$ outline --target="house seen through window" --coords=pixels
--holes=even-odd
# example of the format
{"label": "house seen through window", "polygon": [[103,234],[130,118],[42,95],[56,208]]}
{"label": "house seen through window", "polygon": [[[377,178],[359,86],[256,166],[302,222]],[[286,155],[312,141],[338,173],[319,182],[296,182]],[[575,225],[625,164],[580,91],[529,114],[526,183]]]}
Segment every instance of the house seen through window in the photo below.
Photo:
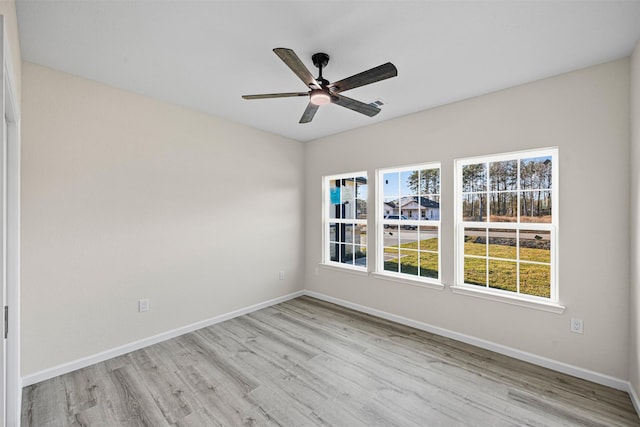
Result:
{"label": "house seen through window", "polygon": [[409,167],[379,170],[378,179],[378,191],[382,194],[379,198],[378,215],[383,219],[379,222],[378,239],[378,257],[377,270],[381,273],[424,280],[440,281],[440,165],[435,163]]}

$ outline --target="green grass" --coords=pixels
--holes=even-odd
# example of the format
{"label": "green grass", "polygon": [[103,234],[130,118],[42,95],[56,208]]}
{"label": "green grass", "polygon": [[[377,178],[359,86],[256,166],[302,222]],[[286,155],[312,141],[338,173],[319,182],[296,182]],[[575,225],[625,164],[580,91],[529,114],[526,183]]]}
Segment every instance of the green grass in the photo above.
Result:
{"label": "green grass", "polygon": [[521,263],[520,270],[520,279],[521,277],[520,289],[521,293],[546,297],[550,297],[550,279],[551,275],[549,267],[541,265]]}
{"label": "green grass", "polygon": [[[386,254],[398,254],[399,250],[401,256],[384,262],[384,271],[399,272],[410,275],[434,278],[438,278],[438,239],[430,238],[383,249]],[[512,246],[495,244],[488,244],[489,255],[493,258],[500,258],[504,260],[489,260],[488,287],[513,292],[517,291],[517,268],[516,263],[509,260],[516,260],[516,248]],[[520,293],[544,297],[550,297],[550,265],[530,264],[526,262],[520,262]],[[486,258],[477,258],[465,257],[464,264],[465,275],[464,279],[465,283],[483,286],[487,286]],[[520,260],[550,263],[550,251],[545,249],[520,248]],[[476,237],[470,237],[465,243],[465,255],[473,255],[485,257],[487,248],[484,243],[475,243]],[[366,256],[366,248],[360,246],[360,252],[355,253],[357,258]]]}
{"label": "green grass", "polygon": [[[392,247],[385,247],[383,252],[397,254],[400,248],[400,257],[389,260],[384,262],[384,271],[400,272],[405,274],[433,278],[438,278],[438,239],[432,238],[420,241],[412,242]],[[432,252],[422,252],[424,251],[434,251]]]}
{"label": "green grass", "polygon": [[477,258],[469,258],[465,257],[464,262],[464,282],[466,283],[485,286],[486,284],[486,263],[485,259]]}
{"label": "green grass", "polygon": [[[550,251],[545,249],[525,248],[520,247],[520,260],[527,261],[541,262],[550,263]],[[508,259],[516,260],[516,246],[501,245],[496,244],[489,244],[489,257]],[[464,255],[469,255],[486,256],[486,247],[484,243],[475,243],[477,237],[468,237],[465,241]]]}
{"label": "green grass", "polygon": [[517,292],[517,266],[516,262],[504,261],[489,260],[489,287],[513,292]]}
{"label": "green grass", "polygon": [[[434,278],[438,278],[438,260],[437,253],[419,251],[438,251],[438,239],[426,239],[418,242],[413,242],[397,246],[384,248],[384,252],[396,254],[400,251],[400,257],[385,261],[383,268],[387,271],[399,272],[411,275]],[[517,264],[513,261],[516,257],[516,247],[504,245],[489,244],[490,257],[501,258],[505,260],[489,260],[489,270],[488,275],[489,287],[513,292],[517,292]],[[524,262],[520,262],[520,293],[549,298],[550,294],[550,265],[531,264]],[[487,269],[486,258],[477,258],[465,257],[464,264],[465,275],[464,279],[465,283],[483,286],[487,286]],[[550,263],[550,252],[544,249],[520,248],[520,260]],[[486,247],[484,243],[475,243],[471,239],[465,243],[465,255],[486,256]]]}
{"label": "green grass", "polygon": [[474,237],[473,240],[465,241],[464,247],[464,251],[465,255],[487,256],[486,255],[486,247],[484,244],[480,244],[474,243],[472,242],[476,239]]}
{"label": "green grass", "polygon": [[[550,298],[550,265],[532,264],[520,262],[520,293]],[[489,260],[488,285],[491,288],[517,292],[517,265],[514,261]],[[487,286],[486,258],[465,258],[465,283],[483,286]],[[520,252],[521,260],[525,260],[550,263],[550,255],[548,250],[541,249],[521,248]],[[510,259],[515,258],[515,248],[510,246],[489,244],[489,252],[491,257]],[[486,246],[482,243],[474,243],[468,240],[465,244],[465,254],[485,256]]]}

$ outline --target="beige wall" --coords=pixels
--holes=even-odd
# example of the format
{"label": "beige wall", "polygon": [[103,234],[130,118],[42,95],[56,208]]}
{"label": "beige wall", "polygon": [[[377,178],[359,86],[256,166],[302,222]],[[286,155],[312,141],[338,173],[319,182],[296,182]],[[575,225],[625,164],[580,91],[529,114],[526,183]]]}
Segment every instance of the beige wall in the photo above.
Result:
{"label": "beige wall", "polygon": [[[97,353],[302,289],[303,144],[32,64],[24,63],[22,155],[22,375],[27,375]],[[139,298],[150,298],[151,310],[143,314],[136,312]],[[280,269],[286,272],[284,281],[277,280]]]}
{"label": "beige wall", "polygon": [[5,16],[6,32],[11,52],[11,60],[14,70],[15,83],[18,94],[18,99],[20,99],[21,93],[21,82],[22,78],[21,71],[22,63],[20,46],[18,32],[17,20],[15,2],[14,0],[0,0],[0,15]]}
{"label": "beige wall", "polygon": [[630,258],[631,262],[630,329],[629,378],[636,395],[640,390],[640,268],[639,264],[640,250],[640,42],[639,40],[631,57],[631,165],[631,221],[630,228],[631,243]]}
{"label": "beige wall", "polygon": [[[628,379],[629,295],[629,60],[625,59],[502,91],[311,142],[306,147],[306,289],[324,294],[579,367],[624,380]],[[442,161],[442,275],[446,286],[453,283],[453,161],[458,158],[553,146],[559,147],[560,186],[559,279],[560,302],[568,309],[561,315],[455,294],[448,289],[439,291],[316,267],[321,260],[321,180],[324,175],[367,170],[372,181],[377,168],[436,161]],[[569,333],[570,317],[583,318],[584,335]],[[369,230],[374,226],[374,208],[370,205]],[[373,203],[372,185],[369,202]]]}

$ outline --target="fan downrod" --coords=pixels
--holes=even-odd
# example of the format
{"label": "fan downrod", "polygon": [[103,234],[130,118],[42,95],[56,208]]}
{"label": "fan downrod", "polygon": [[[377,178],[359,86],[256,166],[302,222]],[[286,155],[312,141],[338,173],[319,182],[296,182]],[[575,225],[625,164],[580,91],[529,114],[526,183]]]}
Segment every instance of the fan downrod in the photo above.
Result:
{"label": "fan downrod", "polygon": [[312,56],[312,60],[314,64],[319,70],[319,75],[317,79],[316,79],[323,89],[330,82],[323,78],[322,71],[324,67],[328,64],[329,59],[329,55],[325,53],[317,53]]}

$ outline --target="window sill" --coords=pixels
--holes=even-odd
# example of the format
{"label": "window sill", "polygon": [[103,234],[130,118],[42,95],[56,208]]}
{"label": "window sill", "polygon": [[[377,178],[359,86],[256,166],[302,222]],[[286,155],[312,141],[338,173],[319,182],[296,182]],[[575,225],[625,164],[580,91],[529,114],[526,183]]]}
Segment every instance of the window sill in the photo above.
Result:
{"label": "window sill", "polygon": [[443,290],[445,286],[442,283],[428,282],[420,280],[415,280],[410,278],[402,277],[385,273],[375,272],[376,273],[371,273],[374,278],[396,282],[413,286],[421,287],[431,289],[439,290]]}
{"label": "window sill", "polygon": [[450,287],[453,292],[459,294],[485,299],[509,304],[558,314],[562,314],[566,307],[553,302],[537,301],[532,300],[516,296],[512,296],[504,295],[481,289],[476,289],[460,285]]}
{"label": "window sill", "polygon": [[369,275],[368,271],[359,267],[354,267],[346,265],[335,263],[319,263],[318,265],[324,269],[326,269],[354,274],[365,276]]}

